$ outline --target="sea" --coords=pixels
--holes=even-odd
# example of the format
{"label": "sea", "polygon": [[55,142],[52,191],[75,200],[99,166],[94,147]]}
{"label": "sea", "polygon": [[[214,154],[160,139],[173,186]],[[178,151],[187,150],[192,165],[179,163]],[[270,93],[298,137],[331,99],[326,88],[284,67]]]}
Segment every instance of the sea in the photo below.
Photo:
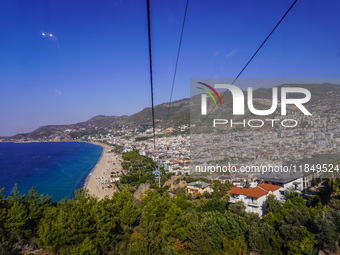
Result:
{"label": "sea", "polygon": [[39,143],[0,143],[0,189],[4,187],[3,195],[8,196],[16,183],[21,194],[27,194],[28,190],[33,187],[41,194],[50,195],[53,201],[57,202],[64,198],[72,198],[76,189],[84,186],[86,179],[98,162],[103,150],[101,146],[83,142],[43,142]]}

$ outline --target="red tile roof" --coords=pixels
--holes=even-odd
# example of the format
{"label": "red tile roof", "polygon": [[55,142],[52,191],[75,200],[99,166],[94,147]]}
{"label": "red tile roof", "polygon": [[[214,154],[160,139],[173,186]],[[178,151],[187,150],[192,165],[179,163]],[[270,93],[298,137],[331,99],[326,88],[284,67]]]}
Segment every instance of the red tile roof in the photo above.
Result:
{"label": "red tile roof", "polygon": [[232,187],[230,191],[228,191],[228,193],[237,194],[243,194],[243,191],[241,190],[244,190],[237,187]]}
{"label": "red tile roof", "polygon": [[281,188],[280,186],[268,184],[258,184],[258,186],[268,191],[273,191],[277,190]]}
{"label": "red tile roof", "polygon": [[241,194],[249,197],[258,198],[267,194],[268,194],[268,192],[258,187],[252,188],[243,188],[233,187],[228,193],[232,194],[236,194],[240,195]]}

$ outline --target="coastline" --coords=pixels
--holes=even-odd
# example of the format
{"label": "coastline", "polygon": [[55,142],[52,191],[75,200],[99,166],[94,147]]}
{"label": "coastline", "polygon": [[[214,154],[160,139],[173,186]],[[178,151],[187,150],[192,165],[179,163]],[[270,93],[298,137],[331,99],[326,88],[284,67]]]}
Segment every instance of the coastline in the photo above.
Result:
{"label": "coastline", "polygon": [[85,180],[82,183],[82,180],[79,184],[79,188],[86,188],[88,184],[89,179],[92,174],[98,166],[99,163],[102,159],[104,153],[104,149],[105,150],[103,146],[99,144],[91,143],[99,146],[103,149],[99,158],[96,164],[90,171],[86,176]]}
{"label": "coastline", "polygon": [[[2,173],[6,175],[2,179],[2,186],[6,188],[5,195],[7,196],[16,182],[19,186],[20,190],[25,194],[33,186],[41,194],[48,194],[52,195],[52,200],[57,202],[66,197],[69,199],[74,197],[74,191],[84,186],[88,180],[88,176],[93,172],[98,164],[99,160],[103,155],[104,148],[97,143],[95,147],[93,143],[81,141],[65,141],[61,142],[51,141],[45,141],[43,142],[35,141],[33,142],[12,142],[0,143],[5,150],[9,151],[8,157],[9,163],[14,164],[9,160],[14,159],[16,154],[23,158],[27,165],[30,169],[26,170],[24,166],[15,167],[16,171],[20,171],[15,175],[19,177],[13,177],[9,171],[5,160],[2,166]],[[31,153],[19,153],[27,150]],[[19,151],[14,154],[9,152]],[[24,172],[27,176],[21,176]]]}
{"label": "coastline", "polygon": [[90,194],[100,199],[107,197],[111,198],[114,192],[118,191],[118,190],[115,184],[110,182],[112,178],[111,177],[111,172],[116,172],[122,170],[120,163],[120,157],[115,152],[111,152],[114,148],[108,145],[102,143],[96,142],[74,141],[31,141],[29,142],[0,142],[3,143],[17,143],[21,144],[34,143],[85,143],[100,146],[102,150],[101,154],[98,160],[88,172],[84,174],[80,181],[76,185],[75,189],[72,191],[71,198],[74,198],[74,190],[81,188],[86,188]]}
{"label": "coastline", "polygon": [[97,197],[99,199],[103,199],[107,197],[111,198],[114,192],[117,191],[115,184],[110,182],[111,178],[111,172],[114,171],[120,170],[118,163],[119,160],[117,155],[113,152],[111,152],[114,148],[104,144],[100,143],[90,142],[91,143],[102,147],[103,149],[102,153],[97,163],[88,174],[82,186],[87,189],[90,195]]}

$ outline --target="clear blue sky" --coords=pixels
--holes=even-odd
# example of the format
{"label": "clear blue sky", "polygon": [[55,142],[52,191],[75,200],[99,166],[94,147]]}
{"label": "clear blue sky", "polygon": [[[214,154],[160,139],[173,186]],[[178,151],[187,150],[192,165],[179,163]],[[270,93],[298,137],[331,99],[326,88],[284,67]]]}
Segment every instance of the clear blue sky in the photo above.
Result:
{"label": "clear blue sky", "polygon": [[[0,136],[32,131],[42,125],[53,124],[69,124],[86,120],[96,115],[129,115],[151,105],[149,82],[146,5],[145,0],[90,0],[2,0],[0,4],[0,92]],[[190,91],[190,78],[201,77],[212,78],[235,77],[291,4],[293,0],[189,0],[189,5],[174,93],[174,100],[189,97]],[[340,2],[336,0],[299,0],[286,18],[246,70],[241,77],[339,77],[340,68],[340,14]],[[172,79],[186,0],[151,0],[151,20],[154,73],[154,91],[155,105],[169,100]]]}

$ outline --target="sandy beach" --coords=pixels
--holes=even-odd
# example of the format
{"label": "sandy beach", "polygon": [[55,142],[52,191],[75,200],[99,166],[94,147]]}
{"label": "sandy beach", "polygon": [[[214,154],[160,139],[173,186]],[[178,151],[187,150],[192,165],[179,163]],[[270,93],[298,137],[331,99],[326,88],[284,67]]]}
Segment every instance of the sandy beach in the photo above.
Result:
{"label": "sandy beach", "polygon": [[114,148],[104,144],[94,143],[104,148],[100,159],[95,167],[91,172],[87,178],[85,182],[85,187],[89,190],[89,194],[93,195],[102,200],[106,195],[110,198],[117,189],[116,185],[114,184],[115,176],[119,176],[122,174],[121,157],[116,154],[110,151]]}

